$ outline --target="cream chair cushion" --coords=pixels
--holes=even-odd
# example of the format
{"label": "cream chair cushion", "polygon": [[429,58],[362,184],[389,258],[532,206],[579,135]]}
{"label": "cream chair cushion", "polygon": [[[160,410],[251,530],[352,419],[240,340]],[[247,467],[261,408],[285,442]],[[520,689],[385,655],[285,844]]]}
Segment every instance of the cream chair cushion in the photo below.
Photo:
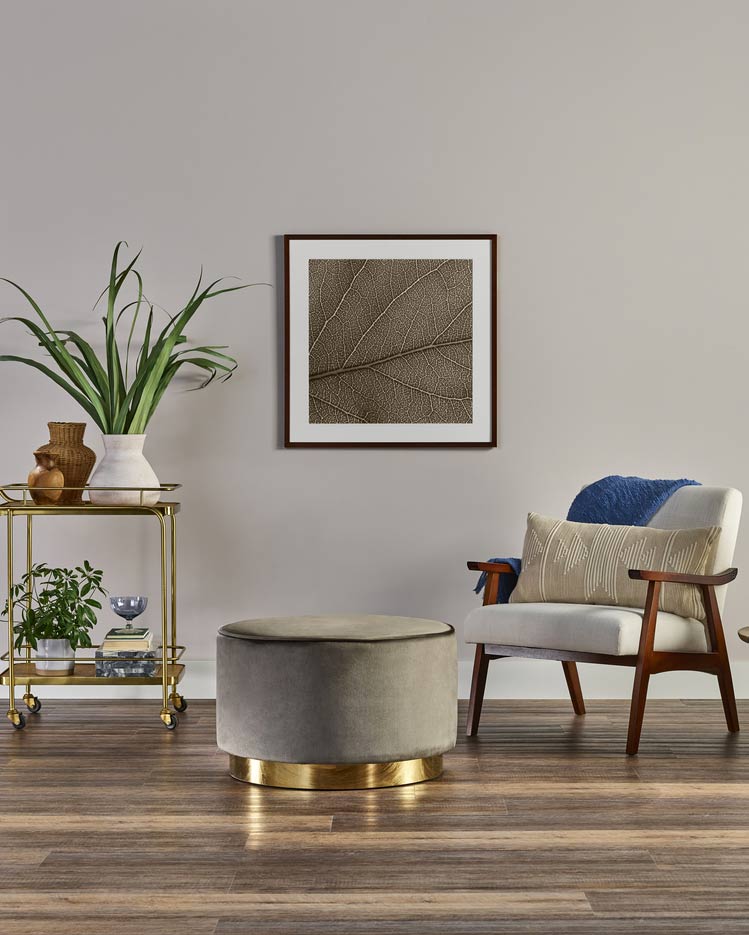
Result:
{"label": "cream chair cushion", "polygon": [[[467,617],[465,623],[466,642],[490,644],[485,649],[491,653],[491,644],[616,655],[637,655],[643,617],[642,609],[596,605],[561,603],[518,603],[477,607]],[[707,648],[705,627],[699,620],[681,617],[671,613],[658,612],[654,648],[659,651],[706,652]]]}
{"label": "cream chair cushion", "polygon": [[[720,526],[721,531],[713,557],[712,566],[707,569],[708,573],[719,573],[732,565],[742,509],[742,494],[738,489],[706,486],[689,486],[680,488],[671,496],[649,522],[648,526],[659,529],[677,529],[695,527]],[[722,611],[727,591],[727,585],[715,589],[719,607]]]}

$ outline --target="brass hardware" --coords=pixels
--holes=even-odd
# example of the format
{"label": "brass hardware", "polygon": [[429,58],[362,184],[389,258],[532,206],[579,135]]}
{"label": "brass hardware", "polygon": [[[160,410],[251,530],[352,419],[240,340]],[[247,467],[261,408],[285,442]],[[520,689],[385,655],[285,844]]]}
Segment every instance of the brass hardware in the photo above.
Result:
{"label": "brass hardware", "polygon": [[8,510],[6,527],[7,537],[7,564],[8,610],[7,614],[8,624],[8,646],[9,656],[8,663],[9,707],[8,716],[14,726],[18,726],[13,718],[13,714],[18,714],[15,709],[15,686],[13,653],[14,637],[14,623],[13,602],[11,594],[14,581],[13,560],[14,543],[13,538],[13,513]]}
{"label": "brass hardware", "polygon": [[23,700],[28,710],[32,713],[36,714],[41,710],[42,706],[41,700],[32,693],[28,692],[23,695]]}
{"label": "brass hardware", "polygon": [[164,708],[161,712],[160,717],[166,728],[172,731],[177,725],[177,718],[168,708]]}
{"label": "brass hardware", "polygon": [[[26,557],[27,572],[30,576],[32,570],[33,556],[33,539],[32,516],[28,515],[26,519],[26,546],[27,544]],[[31,659],[31,647],[27,644],[25,654],[25,661],[30,667]],[[28,706],[27,696],[31,694],[31,682],[26,682],[24,700]],[[30,588],[26,607],[30,610],[32,608],[33,598],[32,591]],[[12,645],[9,644],[9,653],[12,649]]]}
{"label": "brass hardware", "polygon": [[[30,669],[26,669],[26,665],[15,663],[13,684],[25,681],[27,677],[36,685],[126,685],[163,685],[162,673],[159,666],[153,676],[129,676],[109,678],[95,675],[95,666],[92,662],[80,664],[77,660],[72,674],[53,674],[39,675],[35,670],[32,662]],[[183,678],[186,666],[182,664],[168,665],[167,681],[169,688],[177,685]],[[5,686],[10,685],[9,668],[0,674],[0,683]]]}
{"label": "brass hardware", "polygon": [[443,757],[439,755],[407,760],[375,763],[308,764],[265,760],[229,755],[229,772],[234,779],[253,784],[295,789],[322,790],[350,790],[389,787],[417,783],[437,778],[443,772]]}
{"label": "brass hardware", "polygon": [[6,717],[10,720],[14,727],[20,728],[25,724],[25,720],[22,714],[14,708],[9,709],[6,715]]}
{"label": "brass hardware", "polygon": [[170,695],[169,699],[177,713],[181,713],[187,710],[188,704],[183,696],[175,691],[173,691]]}
{"label": "brass hardware", "polygon": [[[73,674],[37,674],[28,644],[20,648],[24,656],[16,657],[13,649],[14,633],[14,619],[12,602],[8,614],[8,651],[0,657],[7,662],[7,669],[0,674],[0,683],[9,687],[9,719],[19,729],[25,725],[25,716],[15,710],[15,689],[19,682],[25,683],[24,701],[31,711],[39,710],[40,703],[31,692],[32,684],[95,685],[160,685],[162,689],[162,720],[169,730],[176,728],[177,718],[168,708],[169,701],[184,673],[185,665],[175,662],[183,655],[184,647],[177,645],[176,596],[176,514],[181,510],[178,502],[159,502],[152,506],[97,505],[85,501],[75,504],[37,504],[30,498],[28,484],[0,484],[0,516],[6,517],[7,549],[7,576],[9,593],[14,579],[13,556],[13,519],[18,516],[26,516],[26,563],[29,570],[32,564],[32,519],[36,516],[88,515],[127,516],[155,516],[160,526],[161,630],[162,659],[153,676],[127,676],[115,678],[96,677],[93,657],[77,655]],[[156,488],[86,487],[66,487],[61,489],[85,491],[97,490],[130,490],[171,492],[180,488],[180,484],[163,484]],[[184,699],[177,695],[185,707]]]}
{"label": "brass hardware", "polygon": [[[52,487],[35,486],[34,491],[79,491],[83,493],[93,490],[98,491],[138,491],[142,494],[155,491],[162,492],[172,492],[181,488],[182,484],[164,483],[156,487],[130,487],[99,485],[95,485]],[[30,490],[28,483],[0,484],[0,496],[7,502],[13,504],[20,504],[30,502],[28,497]],[[22,499],[11,497],[6,491],[20,492]]]}

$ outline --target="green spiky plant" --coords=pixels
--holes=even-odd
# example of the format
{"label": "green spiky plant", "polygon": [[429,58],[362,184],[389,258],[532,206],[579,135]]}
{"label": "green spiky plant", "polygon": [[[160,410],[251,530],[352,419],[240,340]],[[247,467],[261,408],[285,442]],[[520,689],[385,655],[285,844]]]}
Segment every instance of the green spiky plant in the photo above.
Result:
{"label": "green spiky plant", "polygon": [[[120,249],[128,244],[119,241],[114,250],[108,285],[97,302],[106,296],[106,315],[102,318],[105,328],[105,355],[102,361],[88,342],[74,331],[54,329],[37,303],[25,289],[9,279],[2,279],[20,292],[32,307],[40,323],[28,318],[13,316],[0,319],[0,323],[14,321],[22,324],[34,337],[55,363],[59,372],[37,360],[15,355],[0,355],[0,361],[13,361],[25,364],[43,373],[75,399],[105,434],[143,434],[169,384],[183,365],[190,365],[207,373],[196,388],[205,387],[215,379],[228,380],[237,366],[236,360],[223,352],[227,346],[183,346],[189,341],[183,332],[204,301],[222,294],[246,288],[251,284],[216,288],[223,280],[217,280],[201,290],[202,273],[188,303],[155,334],[154,321],[154,304],[145,297],[141,274],[134,268],[141,251],[121,269],[118,265]],[[137,282],[137,298],[127,303],[117,312],[115,306],[128,276]],[[135,354],[133,341],[139,316],[148,309],[139,350]],[[128,312],[125,322],[128,326],[123,360],[117,333],[121,319]],[[130,380],[131,353],[135,357],[132,375]]]}

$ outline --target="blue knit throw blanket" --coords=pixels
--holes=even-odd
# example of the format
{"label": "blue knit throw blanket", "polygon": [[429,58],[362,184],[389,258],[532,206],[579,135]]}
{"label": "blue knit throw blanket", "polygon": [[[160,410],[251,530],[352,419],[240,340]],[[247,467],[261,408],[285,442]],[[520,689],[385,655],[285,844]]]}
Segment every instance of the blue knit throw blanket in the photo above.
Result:
{"label": "blue knit throw blanket", "polygon": [[[677,480],[655,480],[632,476],[610,475],[590,484],[577,494],[570,507],[566,519],[574,522],[615,525],[645,526],[658,510],[675,491],[685,486],[700,485],[697,481],[682,478]],[[515,572],[515,577],[508,574],[501,575],[497,603],[507,603],[520,573],[522,564],[520,557],[492,558],[489,562],[510,564]],[[479,578],[474,593],[481,593],[486,583],[487,573],[483,572]]]}

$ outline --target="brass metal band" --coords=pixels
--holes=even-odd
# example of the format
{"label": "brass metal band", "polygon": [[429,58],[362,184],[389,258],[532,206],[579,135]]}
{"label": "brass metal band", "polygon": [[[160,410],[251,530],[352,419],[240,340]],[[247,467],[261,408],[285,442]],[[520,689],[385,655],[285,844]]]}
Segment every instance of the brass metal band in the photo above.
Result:
{"label": "brass metal band", "polygon": [[230,755],[229,762],[229,772],[234,779],[254,784],[295,789],[328,790],[349,790],[388,787],[418,783],[438,777],[443,772],[443,759],[441,755],[398,761],[366,763],[322,764],[293,763],[256,759]]}

